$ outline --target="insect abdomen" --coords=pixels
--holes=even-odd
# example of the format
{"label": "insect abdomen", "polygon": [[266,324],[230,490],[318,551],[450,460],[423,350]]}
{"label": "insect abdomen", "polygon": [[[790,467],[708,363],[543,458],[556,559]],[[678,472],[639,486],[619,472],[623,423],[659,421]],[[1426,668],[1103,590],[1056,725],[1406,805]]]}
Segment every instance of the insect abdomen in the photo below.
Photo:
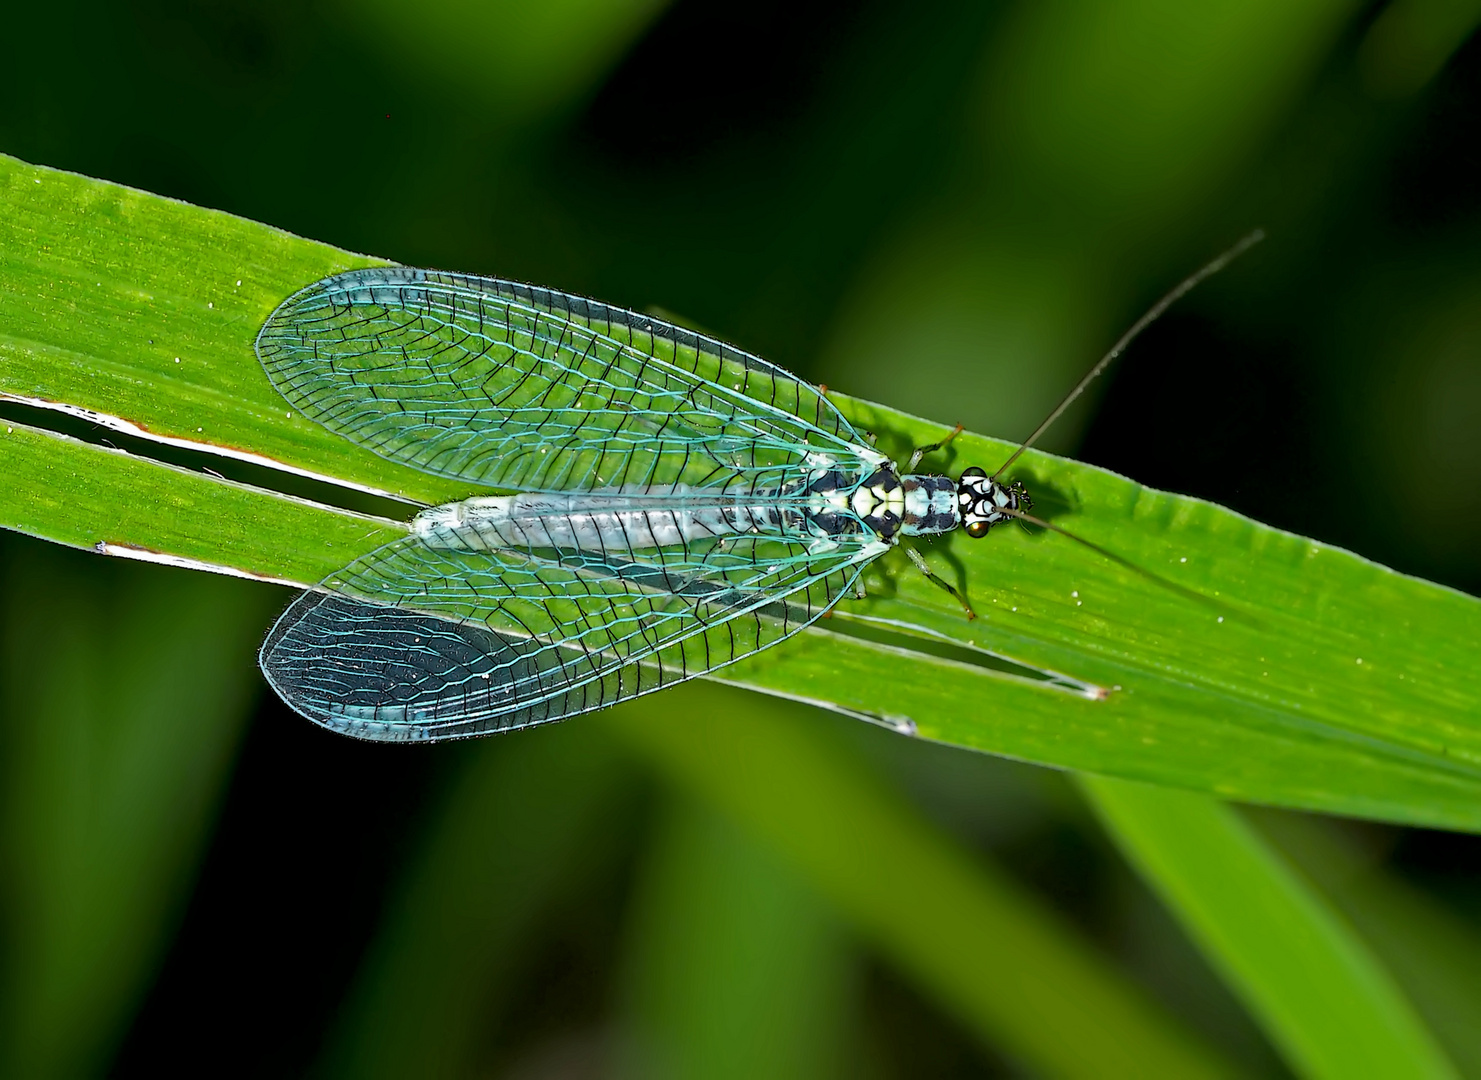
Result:
{"label": "insect abdomen", "polygon": [[647,489],[561,494],[522,493],[517,495],[475,498],[422,511],[413,522],[412,531],[434,547],[471,550],[553,548],[598,551],[637,551],[679,546],[726,535],[743,534],[795,535],[804,525],[803,514],[796,508],[778,504],[773,497],[734,498],[712,493],[694,493],[669,487],[658,494]]}

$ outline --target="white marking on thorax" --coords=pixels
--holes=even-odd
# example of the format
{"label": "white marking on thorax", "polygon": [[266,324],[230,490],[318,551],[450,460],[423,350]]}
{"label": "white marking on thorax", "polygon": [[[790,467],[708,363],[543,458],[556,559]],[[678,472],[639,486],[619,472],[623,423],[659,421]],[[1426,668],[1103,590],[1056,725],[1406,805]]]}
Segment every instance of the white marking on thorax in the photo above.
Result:
{"label": "white marking on thorax", "polygon": [[867,518],[872,515],[881,516],[887,513],[893,513],[898,518],[903,517],[906,507],[906,496],[903,488],[898,485],[892,490],[886,491],[882,484],[867,488],[862,486],[855,491],[850,502],[850,508],[861,518]]}
{"label": "white marking on thorax", "polygon": [[929,492],[921,487],[914,487],[905,493],[904,501],[906,514],[913,518],[923,518],[929,514],[931,501]]}
{"label": "white marking on thorax", "polygon": [[808,500],[808,508],[813,514],[848,512],[850,504],[847,493],[841,487],[830,490],[811,493]]}

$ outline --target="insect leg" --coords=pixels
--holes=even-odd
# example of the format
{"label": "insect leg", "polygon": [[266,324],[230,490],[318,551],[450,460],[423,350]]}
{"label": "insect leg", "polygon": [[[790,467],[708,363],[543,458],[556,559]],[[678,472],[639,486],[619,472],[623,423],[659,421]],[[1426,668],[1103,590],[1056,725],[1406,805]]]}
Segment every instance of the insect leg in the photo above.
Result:
{"label": "insect leg", "polygon": [[912,474],[920,462],[926,455],[941,449],[951,442],[954,438],[962,432],[963,426],[958,424],[946,437],[936,443],[914,449],[905,471]]}
{"label": "insect leg", "polygon": [[969,620],[975,619],[975,613],[966,599],[958,590],[933,572],[923,557],[913,548],[905,546],[906,553],[918,569],[931,581],[951,594],[962,606]]}

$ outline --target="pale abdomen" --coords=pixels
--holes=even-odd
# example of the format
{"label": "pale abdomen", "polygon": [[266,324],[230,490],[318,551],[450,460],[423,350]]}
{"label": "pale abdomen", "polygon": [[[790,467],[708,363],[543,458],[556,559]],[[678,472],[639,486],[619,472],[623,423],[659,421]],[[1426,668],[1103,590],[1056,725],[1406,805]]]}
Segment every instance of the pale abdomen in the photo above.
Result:
{"label": "pale abdomen", "polygon": [[803,512],[773,497],[736,497],[668,488],[658,495],[647,489],[628,491],[620,489],[564,494],[525,493],[509,496],[480,497],[421,511],[413,521],[411,530],[435,548],[466,549],[554,548],[614,552],[674,547],[733,534],[795,535],[805,529]]}

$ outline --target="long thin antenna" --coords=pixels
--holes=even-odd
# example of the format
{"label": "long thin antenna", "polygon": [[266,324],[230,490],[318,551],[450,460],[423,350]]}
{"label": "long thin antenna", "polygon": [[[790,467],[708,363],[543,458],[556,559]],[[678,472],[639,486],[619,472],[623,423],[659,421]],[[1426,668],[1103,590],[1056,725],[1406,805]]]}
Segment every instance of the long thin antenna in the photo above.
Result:
{"label": "long thin antenna", "polygon": [[1056,407],[1014,452],[992,476],[993,481],[1012,465],[1024,451],[1030,448],[1106,368],[1120,356],[1134,339],[1148,326],[1161,316],[1169,307],[1206,279],[1225,268],[1228,264],[1264,238],[1264,230],[1257,229],[1243,238],[1233,246],[1180,283],[1164,296],[1133,324],[1102,358],[1059,403]]}
{"label": "long thin antenna", "polygon": [[1150,576],[1155,575],[1125,558],[1093,542],[1037,516],[1008,507],[994,507],[995,512],[1042,528],[1057,533],[1094,551],[1109,560],[1138,573]]}
{"label": "long thin antenna", "polygon": [[1172,581],[1127,559],[1090,540],[1034,515],[1007,507],[996,507],[995,512],[1054,532],[1080,544],[1109,560],[1167,589],[1214,610],[1230,613],[1238,613],[1236,608]]}

